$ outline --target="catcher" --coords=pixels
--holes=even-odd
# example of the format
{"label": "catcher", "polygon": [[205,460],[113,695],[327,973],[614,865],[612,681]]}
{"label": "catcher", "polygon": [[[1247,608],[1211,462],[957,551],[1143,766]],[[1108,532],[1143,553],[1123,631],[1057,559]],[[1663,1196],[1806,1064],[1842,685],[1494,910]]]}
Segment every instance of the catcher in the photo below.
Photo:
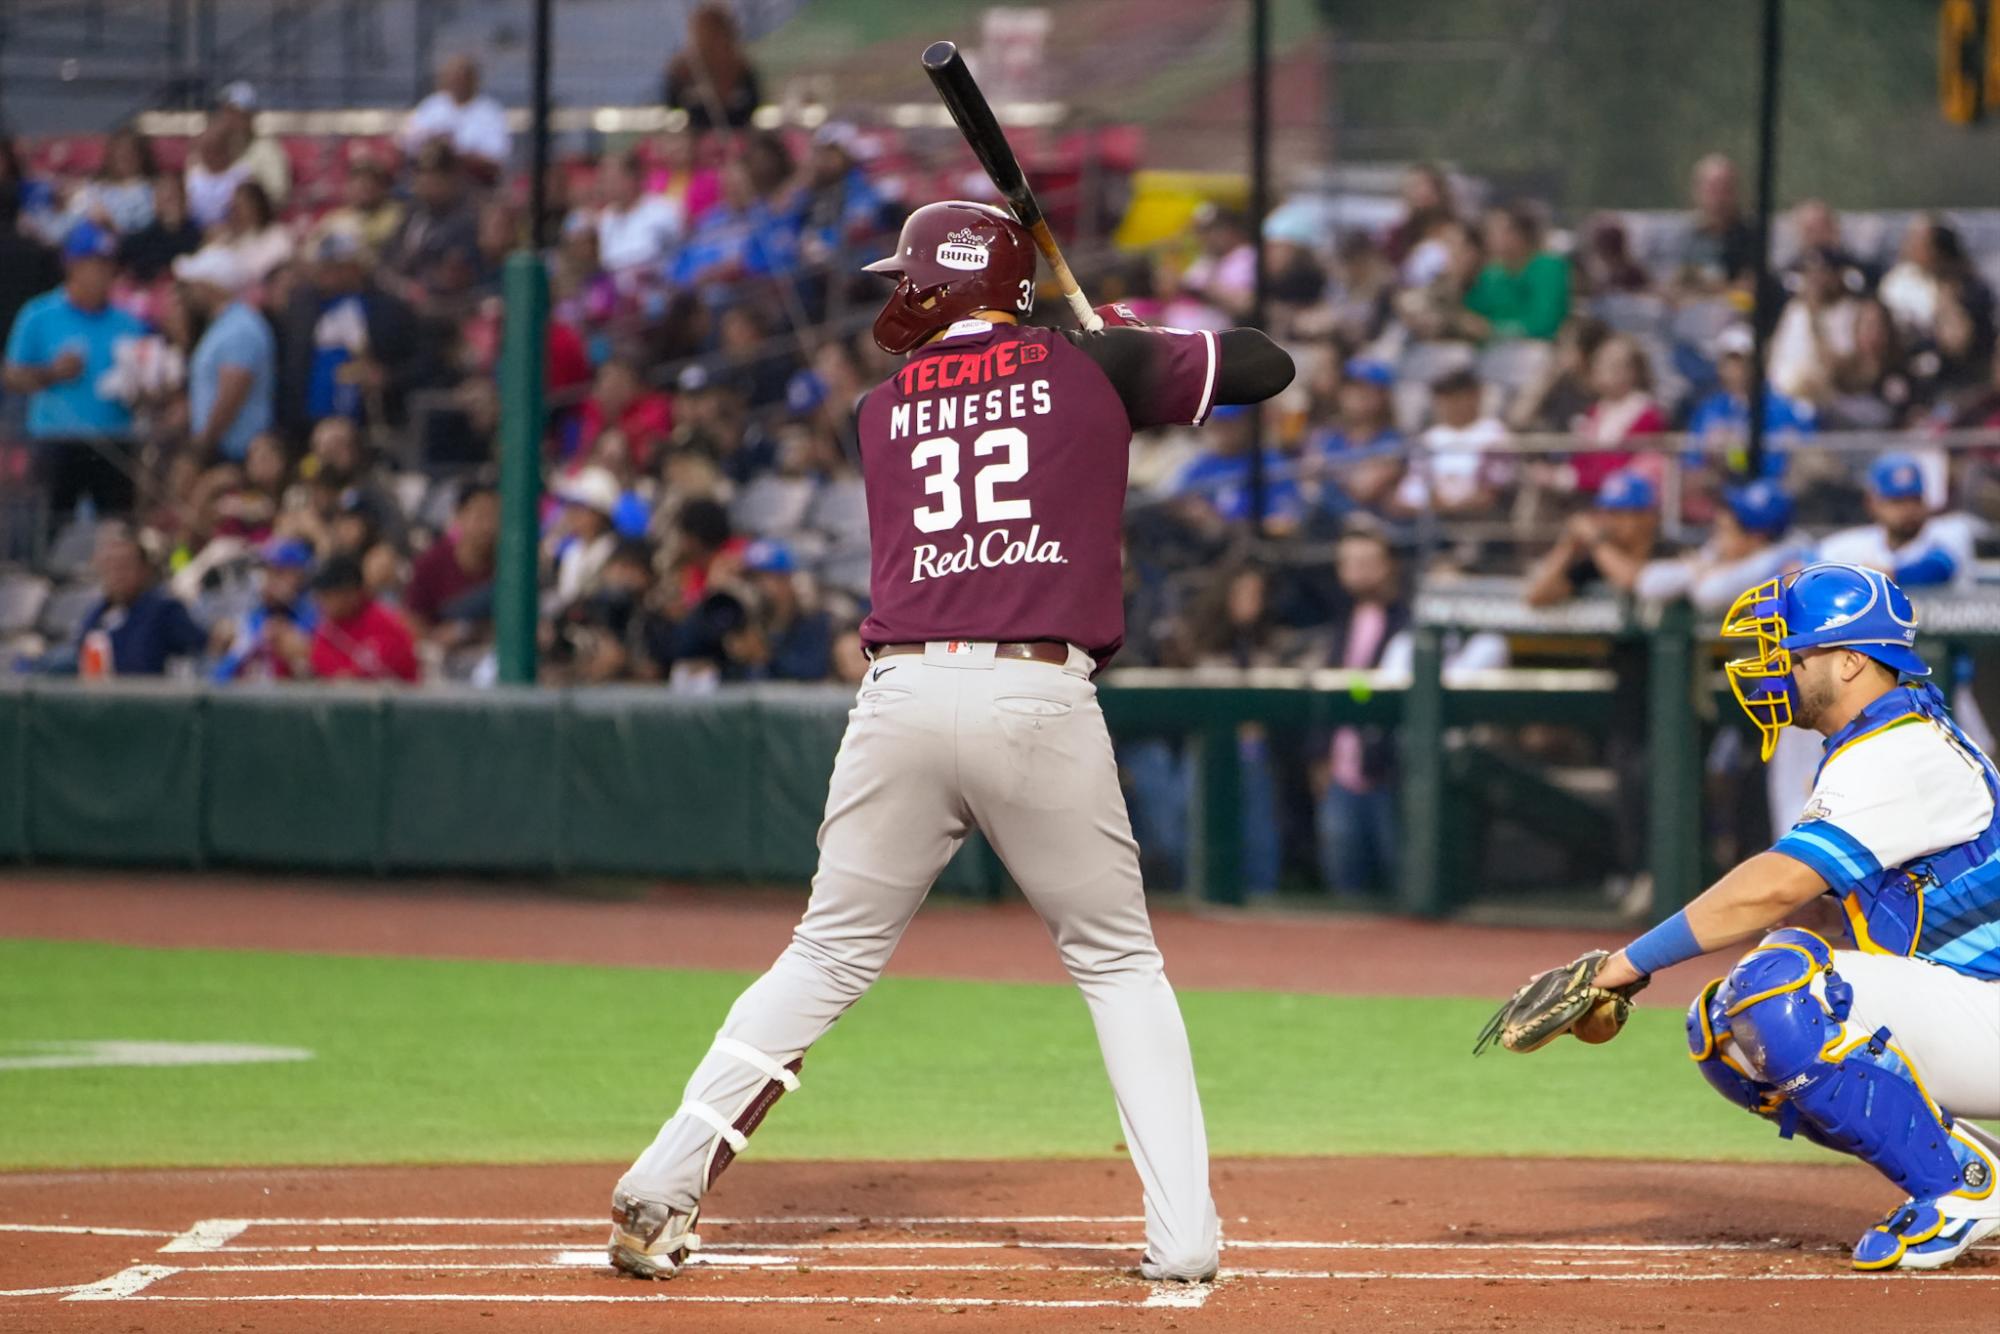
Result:
{"label": "catcher", "polygon": [[[1771,847],[1730,871],[1682,911],[1613,954],[1594,953],[1533,979],[1492,1020],[1479,1040],[1529,1052],[1567,1031],[1590,1042],[1616,1036],[1637,989],[1662,968],[1765,935],[1727,974],[1704,988],[1686,1018],[1689,1050],[1704,1078],[1727,1099],[1775,1123],[1782,1137],[1797,1134],[1874,1166],[1909,1197],[1859,1239],[1851,1259],[1859,1270],[1942,1269],[2000,1226],[1995,1179],[2000,1140],[1960,1118],[2000,1115],[2000,772],[1954,722],[1913,646],[1917,617],[1907,597],[1886,574],[1856,565],[1821,563],[1747,590],[1727,613],[1722,634],[1751,641],[1751,655],[1725,664],[1733,692],[1761,732],[1767,761],[1781,729],[1796,724],[1826,736],[1814,788],[1800,820]],[[1837,899],[1845,917],[1839,948],[1811,930],[1778,924],[1824,894]]]}

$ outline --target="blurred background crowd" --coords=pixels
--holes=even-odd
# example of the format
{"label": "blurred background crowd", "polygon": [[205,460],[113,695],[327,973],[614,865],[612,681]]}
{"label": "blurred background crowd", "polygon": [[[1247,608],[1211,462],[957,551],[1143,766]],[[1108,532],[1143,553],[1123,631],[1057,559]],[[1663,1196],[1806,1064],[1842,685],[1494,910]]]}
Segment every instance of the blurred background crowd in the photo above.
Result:
{"label": "blurred background crowd", "polygon": [[[1842,210],[1817,197],[1787,202],[1760,294],[1758,238],[1738,162],[1717,151],[1684,162],[1684,207],[1633,212],[1565,206],[1483,175],[1415,161],[1363,182],[1289,190],[1253,232],[1240,188],[1147,185],[1134,135],[1097,126],[1081,173],[1051,137],[1058,227],[1123,218],[1112,243],[1079,245],[1074,260],[1092,300],[1123,300],[1152,323],[1218,329],[1251,317],[1260,249],[1268,279],[1263,322],[1299,359],[1298,382],[1263,411],[1221,409],[1205,428],[1146,432],[1133,442],[1126,538],[1129,636],[1121,667],[1400,669],[1416,585],[1493,579],[1533,607],[1609,592],[1718,610],[1747,584],[1826,550],[1892,566],[1907,584],[1967,585],[1976,578],[2000,440],[2000,210]],[[14,673],[482,684],[492,681],[501,262],[531,234],[524,152],[473,56],[445,55],[431,91],[381,134],[281,135],[252,83],[225,83],[178,132],[0,137],[0,650]],[[564,148],[544,182],[552,296],[541,530],[540,673],[549,684],[639,682],[698,692],[725,682],[859,680],[869,561],[851,409],[893,367],[865,332],[885,288],[857,268],[889,245],[904,214],[935,197],[992,193],[959,146],[864,117],[775,118],[730,5],[701,4],[668,42],[658,131],[597,133]],[[1298,869],[1340,889],[1381,887],[1394,873],[1393,747],[1350,727],[1285,749],[1248,734],[1254,890]],[[1187,769],[1165,744],[1131,748],[1126,765],[1147,846],[1182,847]],[[1521,645],[1479,634],[1452,641],[1455,670],[1505,666]],[[1758,346],[1766,350],[1762,456],[1747,453]]]}

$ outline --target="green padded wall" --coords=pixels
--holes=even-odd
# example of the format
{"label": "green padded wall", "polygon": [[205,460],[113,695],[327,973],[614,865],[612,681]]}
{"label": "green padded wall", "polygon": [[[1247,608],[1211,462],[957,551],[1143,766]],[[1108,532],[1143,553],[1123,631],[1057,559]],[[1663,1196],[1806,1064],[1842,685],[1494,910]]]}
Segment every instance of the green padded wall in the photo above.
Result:
{"label": "green padded wall", "polygon": [[34,689],[27,721],[28,826],[35,856],[47,860],[190,866],[202,861],[201,697],[172,687],[119,684],[72,690]]}
{"label": "green padded wall", "polygon": [[754,711],[746,707],[720,708],[713,699],[667,696],[655,688],[578,691],[571,697],[560,755],[564,852],[568,864],[576,869],[673,875],[742,876],[753,858],[757,753]]}
{"label": "green padded wall", "polygon": [[559,869],[562,782],[559,770],[559,739],[564,699],[561,693],[510,689],[478,692],[393,692],[385,696],[384,861],[390,869],[442,869],[548,871]]}
{"label": "green padded wall", "polygon": [[29,849],[27,825],[27,773],[25,691],[20,683],[0,681],[0,863],[26,858]]}
{"label": "green padded wall", "polygon": [[379,690],[298,692],[283,687],[248,687],[211,694],[206,702],[207,848],[217,862],[368,872],[382,866],[385,791],[382,783],[385,705]]}
{"label": "green padded wall", "polygon": [[828,782],[846,725],[853,692],[845,687],[760,687],[755,699],[759,781],[753,810],[757,837],[747,866],[752,877],[778,882],[808,882],[816,866],[816,833],[824,814]]}

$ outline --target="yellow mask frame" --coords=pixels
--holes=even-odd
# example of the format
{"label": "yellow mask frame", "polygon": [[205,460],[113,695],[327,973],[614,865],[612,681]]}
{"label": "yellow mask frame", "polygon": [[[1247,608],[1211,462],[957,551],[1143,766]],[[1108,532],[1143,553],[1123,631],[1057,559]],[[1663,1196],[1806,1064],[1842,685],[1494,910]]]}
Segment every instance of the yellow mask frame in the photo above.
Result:
{"label": "yellow mask frame", "polygon": [[1753,654],[1724,662],[1724,669],[1734,697],[1759,730],[1761,737],[1761,759],[1768,762],[1774,753],[1780,731],[1793,723],[1792,654],[1781,642],[1791,633],[1783,613],[1783,578],[1774,578],[1751,588],[1739,596],[1724,615],[1720,633],[1725,639],[1751,639]]}

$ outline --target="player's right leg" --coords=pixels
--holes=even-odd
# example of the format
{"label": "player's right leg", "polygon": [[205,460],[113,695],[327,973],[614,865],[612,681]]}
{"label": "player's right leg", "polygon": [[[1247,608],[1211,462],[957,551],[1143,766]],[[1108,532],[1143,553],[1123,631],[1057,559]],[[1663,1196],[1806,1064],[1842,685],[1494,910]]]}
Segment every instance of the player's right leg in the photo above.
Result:
{"label": "player's right leg", "polygon": [[991,695],[983,709],[966,708],[960,753],[967,797],[977,822],[1048,929],[1089,1007],[1131,1156],[1143,1186],[1147,1247],[1140,1269],[1147,1277],[1201,1281],[1215,1274],[1219,1257],[1218,1223],[1210,1190],[1205,1129],[1184,1022],[1153,938],[1138,862],[1109,737],[1081,654],[1070,668],[1003,660],[990,671],[963,674]]}
{"label": "player's right leg", "polygon": [[[1858,1269],[1941,1269],[2000,1226],[2000,1195],[1996,1195],[1996,1160],[1990,1146],[1954,1120],[1953,1111],[1991,1115],[1992,1105],[1934,1101],[1932,1078],[1943,1075],[1954,1093],[1979,1095],[1952,1059],[1958,1042],[1992,1041],[2000,1032],[2000,1014],[1975,1025],[1955,1024],[1956,1042],[1940,1048],[1918,1015],[1933,1011],[1950,1032],[1957,1017],[1933,995],[1903,1005],[1901,993],[1955,980],[1968,990],[1986,986],[1916,960],[1838,956],[1862,981],[1842,976],[1830,947],[1812,932],[1791,928],[1776,931],[1698,998],[1688,1017],[1689,1046],[1705,1077],[1724,1096],[1776,1122],[1786,1137],[1797,1131],[1826,1147],[1858,1157],[1888,1177],[1910,1197],[1856,1243],[1853,1260]],[[1884,1019],[1892,1010],[1911,1019],[1905,1031],[1892,1029]]]}
{"label": "player's right leg", "polygon": [[804,1053],[879,976],[903,930],[969,828],[952,769],[950,743],[956,673],[926,675],[911,661],[909,670],[862,687],[837,759],[819,837],[820,857],[809,905],[789,944],[767,973],[737,998],[709,1051],[688,1081],[678,1108],[614,1190],[611,1255],[614,1267],[639,1277],[671,1277],[700,1242],[693,1230],[700,1200],[781,1095],[797,1086]]}

